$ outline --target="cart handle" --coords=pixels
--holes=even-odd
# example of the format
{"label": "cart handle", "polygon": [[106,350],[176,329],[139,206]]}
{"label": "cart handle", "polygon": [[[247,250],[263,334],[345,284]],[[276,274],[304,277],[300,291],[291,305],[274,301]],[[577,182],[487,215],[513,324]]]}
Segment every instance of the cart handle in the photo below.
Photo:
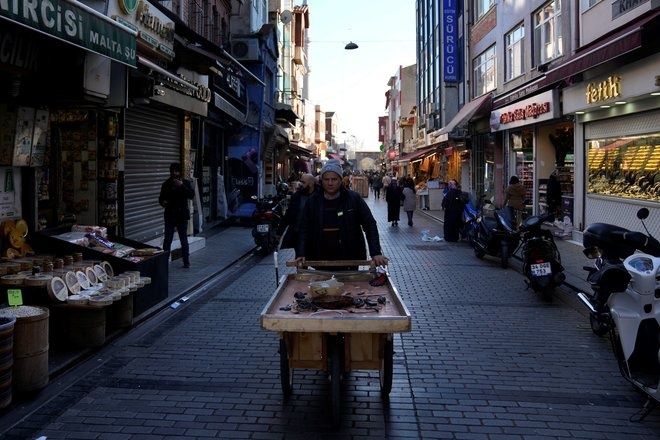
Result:
{"label": "cart handle", "polygon": [[286,261],[286,267],[311,266],[317,267],[326,266],[372,266],[373,268],[374,264],[373,260],[306,260],[305,262],[299,265],[296,261]]}

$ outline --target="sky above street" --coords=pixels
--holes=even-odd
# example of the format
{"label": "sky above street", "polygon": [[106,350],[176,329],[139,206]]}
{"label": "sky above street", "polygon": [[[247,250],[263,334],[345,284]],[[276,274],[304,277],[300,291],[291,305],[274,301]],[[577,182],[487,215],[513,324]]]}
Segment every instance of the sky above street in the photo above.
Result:
{"label": "sky above street", "polygon": [[[322,111],[336,111],[339,125],[339,143],[343,142],[345,135],[348,146],[355,145],[357,150],[376,151],[380,145],[378,138],[378,117],[386,114],[385,103],[385,93],[388,89],[388,80],[396,73],[399,66],[405,67],[415,63],[415,0],[307,0],[310,13],[309,40],[310,93],[309,97],[314,104],[321,105]],[[344,50],[345,45],[350,41],[355,42],[360,48],[353,50]]]}

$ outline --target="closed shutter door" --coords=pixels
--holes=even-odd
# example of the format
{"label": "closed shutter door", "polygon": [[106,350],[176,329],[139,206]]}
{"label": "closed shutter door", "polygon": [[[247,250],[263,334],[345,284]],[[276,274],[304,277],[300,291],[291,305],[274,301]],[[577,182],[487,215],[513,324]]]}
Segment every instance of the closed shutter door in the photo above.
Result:
{"label": "closed shutter door", "polygon": [[147,242],[163,235],[164,226],[163,209],[158,202],[161,184],[169,177],[169,165],[174,162],[180,162],[181,134],[181,124],[179,115],[148,107],[136,107],[126,111],[125,149],[125,223],[124,237],[141,242]]}
{"label": "closed shutter door", "polygon": [[591,122],[585,124],[585,139],[604,139],[622,136],[629,136],[652,133],[656,133],[660,124],[660,111],[653,111],[643,112],[599,121]]}

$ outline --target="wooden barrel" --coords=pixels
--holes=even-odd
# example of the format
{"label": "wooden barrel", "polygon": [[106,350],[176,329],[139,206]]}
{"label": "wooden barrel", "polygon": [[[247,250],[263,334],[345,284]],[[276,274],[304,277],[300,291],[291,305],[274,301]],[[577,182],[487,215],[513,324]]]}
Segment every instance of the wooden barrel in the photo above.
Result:
{"label": "wooden barrel", "polygon": [[122,296],[120,300],[114,302],[109,308],[107,312],[107,324],[109,328],[120,329],[130,328],[133,324],[133,295]]}
{"label": "wooden barrel", "polygon": [[14,316],[16,320],[14,330],[12,383],[13,389],[17,394],[39,390],[48,384],[49,379],[48,364],[49,336],[49,310],[43,307],[31,306],[6,307],[0,311],[0,316]]}
{"label": "wooden barrel", "polygon": [[78,347],[97,347],[101,346],[105,343],[106,335],[106,311],[104,306],[99,308],[79,309],[74,309],[68,310],[68,339],[71,344]]}
{"label": "wooden barrel", "polygon": [[13,357],[13,336],[16,319],[12,316],[4,316],[0,318],[0,408],[5,408],[11,403],[12,397],[12,379]]}

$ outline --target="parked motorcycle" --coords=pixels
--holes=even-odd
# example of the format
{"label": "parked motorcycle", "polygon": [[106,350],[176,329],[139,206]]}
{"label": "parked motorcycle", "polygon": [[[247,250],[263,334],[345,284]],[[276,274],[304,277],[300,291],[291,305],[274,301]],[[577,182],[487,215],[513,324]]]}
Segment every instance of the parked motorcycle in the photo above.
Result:
{"label": "parked motorcycle", "polygon": [[477,231],[478,224],[476,220],[481,214],[481,207],[475,207],[471,200],[464,204],[462,216],[462,224],[460,232],[462,239],[467,240],[471,244],[475,238]]}
{"label": "parked motorcycle", "polygon": [[[583,235],[584,253],[587,258],[594,259],[594,265],[583,267],[588,272],[587,279],[591,287],[591,292],[578,292],[578,298],[590,309],[590,323],[592,331],[599,336],[607,334],[610,329],[611,317],[607,301],[614,292],[621,292],[625,291],[631,278],[630,274],[624,265],[624,260],[638,250],[657,256],[660,255],[657,250],[653,249],[653,238],[640,232],[634,232],[622,227],[603,223],[594,223],[586,228]],[[641,209],[637,214],[640,219],[648,217],[648,210]]]}
{"label": "parked motorcycle", "polygon": [[[606,300],[608,312],[601,317],[608,320],[607,327],[610,333],[613,349],[622,376],[647,396],[647,401],[638,420],[642,420],[660,401],[660,283],[660,242],[650,235],[643,221],[650,214],[647,208],[641,208],[636,215],[642,222],[646,233],[632,232],[610,225],[599,224],[598,230],[600,234],[589,239],[593,246],[602,249],[624,248],[621,253],[629,253],[621,265],[616,266],[617,271],[622,267],[627,273],[628,283],[620,290],[612,292]],[[585,294],[579,297],[589,307],[592,314],[597,312]]]}
{"label": "parked motorcycle", "polygon": [[254,224],[252,231],[252,235],[261,255],[267,255],[277,248],[276,232],[284,213],[283,204],[289,187],[286,184],[281,183],[277,186],[277,195],[270,195],[260,198],[254,197],[256,206],[252,216]]}
{"label": "parked motorcycle", "polygon": [[500,264],[502,268],[507,268],[509,258],[517,247],[520,239],[519,235],[514,228],[514,224],[507,210],[495,210],[494,217],[485,216],[482,211],[476,220],[477,225],[475,239],[471,242],[476,258],[482,258],[487,255],[500,258]]}
{"label": "parked motorcycle", "polygon": [[551,231],[541,228],[544,222],[554,217],[553,213],[541,216],[537,215],[526,218],[523,222],[519,231],[521,238],[520,244],[523,266],[523,273],[527,279],[527,284],[536,292],[540,292],[546,301],[551,300],[555,287],[559,286],[565,279],[564,269],[561,263],[561,257]]}

